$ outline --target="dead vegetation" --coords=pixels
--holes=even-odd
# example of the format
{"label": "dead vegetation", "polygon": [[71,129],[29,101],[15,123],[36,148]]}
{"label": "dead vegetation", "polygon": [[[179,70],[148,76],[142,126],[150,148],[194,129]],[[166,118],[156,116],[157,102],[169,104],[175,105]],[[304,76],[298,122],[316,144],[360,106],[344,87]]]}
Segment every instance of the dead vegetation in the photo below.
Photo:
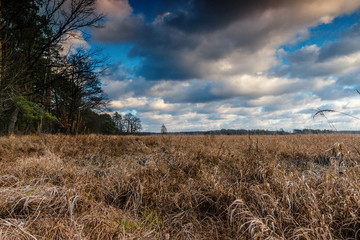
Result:
{"label": "dead vegetation", "polygon": [[128,136],[124,137],[106,136],[71,136],[55,135],[45,136],[0,137],[0,239],[237,239],[360,239],[360,136],[352,135],[239,136],[150,136],[146,137]]}

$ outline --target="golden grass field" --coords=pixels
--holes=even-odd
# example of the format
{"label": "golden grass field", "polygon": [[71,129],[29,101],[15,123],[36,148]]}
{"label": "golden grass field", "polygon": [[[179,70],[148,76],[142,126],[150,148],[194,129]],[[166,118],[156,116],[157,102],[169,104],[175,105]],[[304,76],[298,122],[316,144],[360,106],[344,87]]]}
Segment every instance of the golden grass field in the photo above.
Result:
{"label": "golden grass field", "polygon": [[136,136],[100,136],[96,135],[82,136],[45,135],[41,136],[13,136],[0,138],[0,239],[215,239],[360,239],[360,135],[299,135],[277,136]]}

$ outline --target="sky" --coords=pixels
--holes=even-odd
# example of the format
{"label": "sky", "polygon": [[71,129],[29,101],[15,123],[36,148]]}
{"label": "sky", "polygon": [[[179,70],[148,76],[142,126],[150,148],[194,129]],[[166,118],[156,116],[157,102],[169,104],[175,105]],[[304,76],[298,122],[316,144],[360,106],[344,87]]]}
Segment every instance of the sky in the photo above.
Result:
{"label": "sky", "polygon": [[[347,114],[360,118],[360,96],[356,91],[360,86],[360,0],[263,0],[251,1],[229,0],[97,0],[96,9],[107,17],[103,28],[93,29],[86,43],[90,48],[101,47],[112,63],[102,81],[103,88],[110,100],[110,109],[124,114],[130,112],[137,115],[142,121],[143,131],[159,132],[162,124],[166,125],[168,131],[184,131],[230,129],[247,129],[288,130],[307,128],[318,129],[332,129],[332,125],[338,130],[360,130],[360,120],[343,114]],[[326,118],[320,116],[312,117],[320,109],[332,109],[338,112],[326,114]]]}

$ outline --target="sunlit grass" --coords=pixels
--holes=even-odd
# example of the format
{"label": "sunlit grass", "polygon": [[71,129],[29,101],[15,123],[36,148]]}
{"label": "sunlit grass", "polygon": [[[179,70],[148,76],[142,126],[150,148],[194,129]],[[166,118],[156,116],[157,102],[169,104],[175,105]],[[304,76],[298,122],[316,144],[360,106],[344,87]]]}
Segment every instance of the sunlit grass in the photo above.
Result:
{"label": "sunlit grass", "polygon": [[354,135],[236,136],[171,136],[167,135],[142,137],[136,136],[70,136],[46,136],[0,137],[0,239],[292,239],[358,239],[360,235],[360,179],[359,150],[360,136]]}

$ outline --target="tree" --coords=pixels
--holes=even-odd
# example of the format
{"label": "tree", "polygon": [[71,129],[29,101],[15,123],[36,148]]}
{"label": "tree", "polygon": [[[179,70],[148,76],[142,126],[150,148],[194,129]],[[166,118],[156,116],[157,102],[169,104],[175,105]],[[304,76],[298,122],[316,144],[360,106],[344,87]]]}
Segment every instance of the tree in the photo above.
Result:
{"label": "tree", "polygon": [[102,134],[114,134],[115,132],[115,125],[110,115],[108,114],[101,114],[100,116],[102,124],[101,129],[102,130]]}
{"label": "tree", "polygon": [[115,129],[115,134],[122,134],[126,133],[127,134],[131,134],[138,133],[142,128],[141,122],[140,118],[139,118],[131,113],[129,113],[123,116],[117,112],[115,112],[112,117],[112,122],[114,123]]}
{"label": "tree", "polygon": [[161,134],[167,134],[167,129],[165,125],[166,124],[162,124],[161,129]]}
{"label": "tree", "polygon": [[0,112],[3,118],[9,116],[8,129],[10,135],[13,131],[18,118],[19,110],[17,103],[18,96],[25,97],[27,101],[32,101],[31,96],[34,80],[40,77],[44,73],[38,70],[43,63],[41,58],[33,62],[29,68],[30,57],[43,42],[47,30],[47,26],[43,18],[38,14],[39,8],[39,1],[33,0],[21,0],[17,1],[1,0],[1,15],[0,38],[1,49],[0,68]]}
{"label": "tree", "polygon": [[133,124],[131,133],[138,133],[141,129],[142,131],[142,126],[140,118],[139,118],[135,116],[134,116],[133,120]]}
{"label": "tree", "polygon": [[[61,44],[73,31],[81,31],[88,27],[97,27],[103,17],[101,14],[97,14],[95,7],[95,0],[0,0],[1,7],[0,12],[1,19],[0,32],[0,116],[3,120],[1,124],[8,119],[7,128],[9,134],[13,133],[20,112],[16,103],[17,97],[22,97],[29,102],[33,102],[28,106],[37,106],[38,103],[47,111],[52,110],[51,105],[54,80],[53,75],[59,73],[53,71],[54,67],[54,60],[57,53],[61,51]],[[93,84],[90,88],[95,89]],[[78,112],[75,108],[74,112]]]}
{"label": "tree", "polygon": [[115,125],[116,131],[117,134],[121,134],[124,130],[123,127],[124,127],[122,115],[117,112],[116,112],[114,113],[112,118]]}
{"label": "tree", "polygon": [[44,119],[54,122],[56,122],[58,119],[49,113],[45,111],[43,107],[42,107],[38,104],[28,101],[24,98],[20,96],[16,98],[16,105],[23,123],[25,131],[25,133],[33,132],[38,131],[36,132],[41,133],[41,125]]}
{"label": "tree", "polygon": [[80,48],[64,58],[64,63],[59,67],[56,79],[53,83],[54,96],[54,106],[53,108],[58,118],[61,119],[63,132],[73,132],[69,129],[73,128],[74,124],[78,124],[83,111],[91,109],[101,110],[107,103],[106,98],[101,87],[101,83],[99,77],[104,69],[104,61],[100,58],[96,57],[97,52]]}
{"label": "tree", "polygon": [[123,119],[124,119],[124,128],[128,134],[133,134],[139,132],[142,128],[141,122],[140,118],[137,117],[131,113],[129,113],[125,115]]}
{"label": "tree", "polygon": [[130,113],[129,113],[125,115],[124,118],[124,127],[126,132],[129,133],[131,132],[131,128],[133,115]]}

